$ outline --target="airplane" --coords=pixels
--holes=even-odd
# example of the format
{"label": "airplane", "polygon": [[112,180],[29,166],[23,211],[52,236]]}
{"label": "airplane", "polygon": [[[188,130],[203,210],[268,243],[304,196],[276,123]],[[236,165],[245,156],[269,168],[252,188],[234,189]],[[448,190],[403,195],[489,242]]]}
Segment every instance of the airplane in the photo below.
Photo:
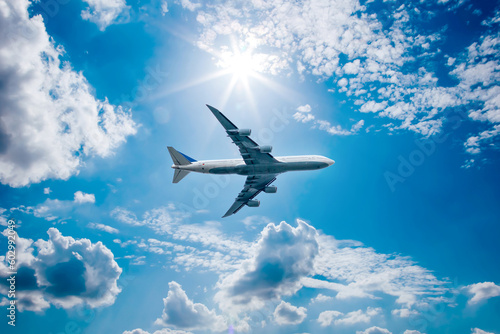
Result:
{"label": "airplane", "polygon": [[278,174],[290,171],[315,170],[330,166],[336,162],[323,156],[314,155],[294,156],[274,157],[270,154],[273,146],[260,146],[250,138],[251,129],[240,129],[218,110],[208,104],[206,105],[225,129],[228,136],[239,149],[242,159],[212,160],[198,161],[176,150],[172,146],[167,147],[173,161],[171,168],[175,169],[172,183],[177,183],[191,172],[219,174],[237,174],[247,176],[243,189],[238,195],[229,210],[224,214],[223,218],[237,213],[243,206],[256,207],[260,206],[260,201],[254,199],[260,192],[271,193],[277,193],[277,187],[270,184],[275,181]]}

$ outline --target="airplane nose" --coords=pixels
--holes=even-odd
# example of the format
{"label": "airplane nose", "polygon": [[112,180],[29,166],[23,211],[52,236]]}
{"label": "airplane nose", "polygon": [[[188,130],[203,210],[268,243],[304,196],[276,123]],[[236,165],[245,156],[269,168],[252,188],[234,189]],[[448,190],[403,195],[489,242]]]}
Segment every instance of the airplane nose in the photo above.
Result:
{"label": "airplane nose", "polygon": [[336,162],[334,160],[330,159],[327,158],[328,165],[330,166],[334,164]]}

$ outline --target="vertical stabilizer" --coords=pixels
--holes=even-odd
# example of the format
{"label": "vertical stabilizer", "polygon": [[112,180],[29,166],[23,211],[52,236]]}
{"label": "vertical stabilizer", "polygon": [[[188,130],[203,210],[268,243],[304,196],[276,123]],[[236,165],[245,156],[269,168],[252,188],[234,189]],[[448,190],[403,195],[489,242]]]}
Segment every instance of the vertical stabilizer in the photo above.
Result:
{"label": "vertical stabilizer", "polygon": [[193,159],[186,155],[176,150],[172,147],[168,146],[168,150],[175,165],[188,165],[197,160]]}

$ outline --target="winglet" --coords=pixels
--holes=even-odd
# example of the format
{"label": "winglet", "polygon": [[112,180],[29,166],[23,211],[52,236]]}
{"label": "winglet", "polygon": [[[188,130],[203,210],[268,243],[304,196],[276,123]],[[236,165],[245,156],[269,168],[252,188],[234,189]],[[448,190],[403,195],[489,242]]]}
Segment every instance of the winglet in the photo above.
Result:
{"label": "winglet", "polygon": [[239,211],[244,205],[246,203],[236,200],[233,204],[224,215],[224,216],[221,217],[224,218],[232,215]]}
{"label": "winglet", "polygon": [[218,120],[226,130],[233,130],[238,129],[236,125],[233,123],[224,115],[217,109],[207,104],[206,105]]}

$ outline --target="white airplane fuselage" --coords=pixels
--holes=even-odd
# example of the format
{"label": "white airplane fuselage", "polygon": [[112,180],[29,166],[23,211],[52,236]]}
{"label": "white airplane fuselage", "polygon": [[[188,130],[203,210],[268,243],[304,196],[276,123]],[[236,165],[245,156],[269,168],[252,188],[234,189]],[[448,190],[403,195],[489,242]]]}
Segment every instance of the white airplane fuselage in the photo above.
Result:
{"label": "white airplane fuselage", "polygon": [[172,165],[172,168],[184,170],[192,172],[215,174],[231,174],[248,175],[271,174],[278,174],[290,171],[315,170],[324,168],[334,164],[334,161],[326,157],[315,155],[305,155],[301,156],[295,156],[273,157],[279,162],[248,165],[241,159],[214,160],[196,161],[188,165]]}

